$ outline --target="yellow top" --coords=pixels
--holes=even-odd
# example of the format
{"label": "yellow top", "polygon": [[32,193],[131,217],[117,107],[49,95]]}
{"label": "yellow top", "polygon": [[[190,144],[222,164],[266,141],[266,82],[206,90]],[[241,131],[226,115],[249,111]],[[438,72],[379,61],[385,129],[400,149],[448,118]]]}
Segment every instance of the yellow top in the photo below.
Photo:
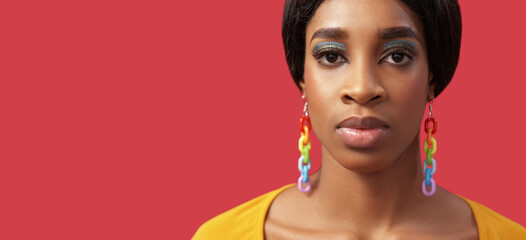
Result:
{"label": "yellow top", "polygon": [[[280,192],[281,192],[294,184],[290,184],[278,189],[270,192],[251,200],[217,216],[203,224],[197,231],[191,240],[235,239],[238,240],[246,239],[257,240],[264,240],[264,223],[267,212],[272,202]],[[526,228],[484,206],[468,199],[461,197],[468,203],[475,217],[478,229],[480,240],[526,240]]]}

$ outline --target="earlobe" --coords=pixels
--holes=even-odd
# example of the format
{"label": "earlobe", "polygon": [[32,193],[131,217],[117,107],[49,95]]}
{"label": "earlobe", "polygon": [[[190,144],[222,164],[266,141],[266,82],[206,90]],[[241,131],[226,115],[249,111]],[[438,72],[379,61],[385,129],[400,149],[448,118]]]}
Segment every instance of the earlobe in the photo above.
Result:
{"label": "earlobe", "polygon": [[306,98],[306,91],[305,84],[304,80],[302,80],[299,82],[300,88],[301,86],[302,97],[305,101]]}

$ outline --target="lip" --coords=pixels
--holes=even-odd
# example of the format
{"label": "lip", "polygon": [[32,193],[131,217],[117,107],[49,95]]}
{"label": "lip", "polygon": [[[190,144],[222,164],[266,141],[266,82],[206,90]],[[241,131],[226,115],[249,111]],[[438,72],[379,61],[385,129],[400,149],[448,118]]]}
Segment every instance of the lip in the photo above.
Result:
{"label": "lip", "polygon": [[337,125],[337,131],[340,136],[342,141],[347,145],[352,148],[371,148],[379,145],[381,141],[386,135],[389,130],[389,126],[383,121],[379,119],[372,117],[367,117],[353,116],[344,120]]}

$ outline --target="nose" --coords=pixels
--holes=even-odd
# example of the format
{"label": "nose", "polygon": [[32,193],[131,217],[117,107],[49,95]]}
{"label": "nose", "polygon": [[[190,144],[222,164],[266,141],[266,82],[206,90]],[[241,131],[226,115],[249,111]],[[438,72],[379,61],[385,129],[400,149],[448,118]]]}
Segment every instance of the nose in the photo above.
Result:
{"label": "nose", "polygon": [[374,65],[363,62],[357,62],[349,69],[351,73],[346,74],[345,81],[340,91],[340,97],[343,102],[347,104],[354,102],[363,105],[374,102],[378,102],[385,98],[386,94],[385,90],[382,86],[375,71]]}

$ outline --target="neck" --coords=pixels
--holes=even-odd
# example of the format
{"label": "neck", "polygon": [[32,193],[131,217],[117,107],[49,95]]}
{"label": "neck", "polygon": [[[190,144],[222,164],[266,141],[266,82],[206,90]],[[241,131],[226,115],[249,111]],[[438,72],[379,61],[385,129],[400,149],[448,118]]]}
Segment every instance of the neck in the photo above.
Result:
{"label": "neck", "polygon": [[423,199],[421,191],[422,173],[420,163],[419,136],[417,135],[406,151],[388,166],[378,171],[368,172],[362,172],[350,170],[344,167],[335,160],[326,149],[322,147],[322,167],[313,177],[316,183],[311,199],[320,207],[318,212],[328,219],[335,219],[334,224],[341,225],[354,226],[361,231],[366,231],[373,228],[389,228],[409,214],[410,210]]}

